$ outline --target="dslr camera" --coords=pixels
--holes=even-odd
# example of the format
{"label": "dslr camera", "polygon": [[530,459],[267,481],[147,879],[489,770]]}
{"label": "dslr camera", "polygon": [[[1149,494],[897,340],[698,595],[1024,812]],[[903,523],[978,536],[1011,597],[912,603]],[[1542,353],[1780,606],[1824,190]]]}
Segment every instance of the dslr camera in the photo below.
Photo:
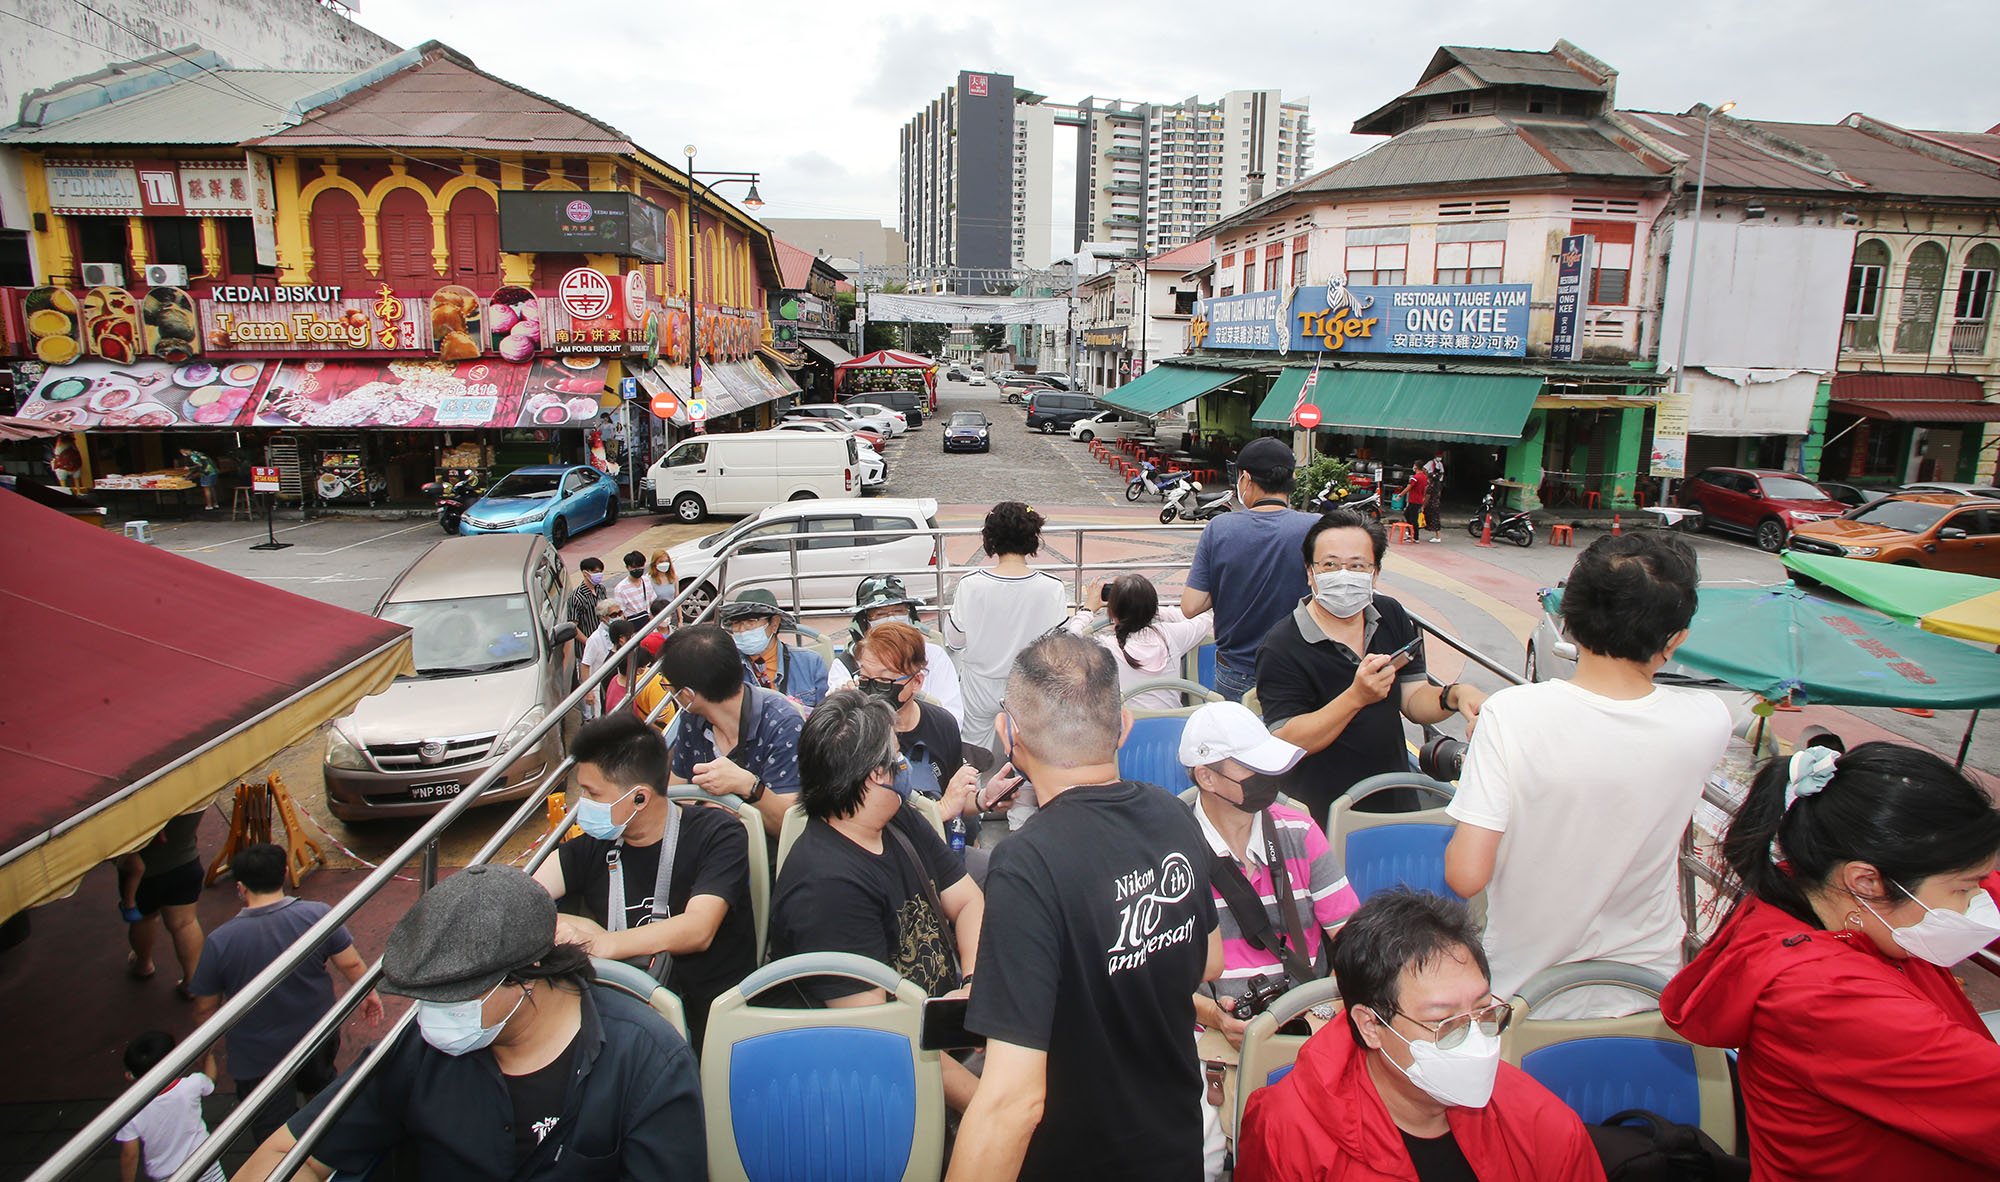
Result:
{"label": "dslr camera", "polygon": [[1257,974],[1250,978],[1241,996],[1236,998],[1231,1012],[1233,1017],[1240,1021],[1248,1021],[1269,1008],[1271,1004],[1287,991],[1283,979],[1274,980],[1265,974]]}

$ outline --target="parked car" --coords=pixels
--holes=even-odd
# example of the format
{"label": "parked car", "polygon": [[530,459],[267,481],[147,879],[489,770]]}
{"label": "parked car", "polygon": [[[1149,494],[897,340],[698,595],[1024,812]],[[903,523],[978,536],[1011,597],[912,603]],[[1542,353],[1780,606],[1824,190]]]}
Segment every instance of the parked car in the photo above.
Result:
{"label": "parked car", "polygon": [[[924,392],[911,390],[876,391],[867,396],[867,402],[882,406],[903,416],[910,428],[914,429],[922,426],[926,416],[931,412],[930,399]],[[853,406],[851,402],[845,405]]]}
{"label": "parked car", "polygon": [[615,521],[619,512],[616,482],[606,474],[588,465],[540,465],[518,468],[501,479],[463,513],[458,532],[464,536],[495,533],[542,533],[559,549],[574,532]]}
{"label": "parked car", "polygon": [[1012,376],[1012,381],[1028,385],[1038,385],[1058,391],[1070,391],[1074,389],[1063,375],[1051,373],[1017,373]]}
{"label": "parked car", "polygon": [[988,383],[986,377],[983,373],[978,372],[974,372],[964,379],[967,385],[972,386],[985,387]]}
{"label": "parked car", "polygon": [[968,381],[968,376],[965,370],[955,365],[948,368],[945,373],[945,377],[949,380],[958,381]]}
{"label": "parked car", "polygon": [[1816,485],[1830,497],[1851,509],[1860,507],[1878,500],[1896,490],[1888,488],[1859,486],[1850,483],[1821,480]]}
{"label": "parked car", "polygon": [[1844,514],[1847,507],[1798,474],[1774,470],[1716,467],[1705,470],[1683,484],[1680,496],[1682,505],[1702,511],[1702,528],[1716,528],[1748,535],[1764,551],[1775,552],[1783,548],[1789,535],[1797,526]]}
{"label": "parked car", "polygon": [[868,414],[852,409],[850,405],[827,403],[796,405],[785,412],[784,418],[817,418],[829,421],[856,431],[870,431],[885,440],[896,434],[891,415],[885,411]]}
{"label": "parked car", "polygon": [[943,432],[942,447],[944,452],[961,451],[991,452],[990,435],[991,423],[982,411],[959,411],[953,413]]}
{"label": "parked car", "polygon": [[1932,482],[1908,483],[1896,492],[1925,492],[1944,493],[1965,496],[1978,496],[1990,498],[2000,498],[2000,487],[1967,482]]}
{"label": "parked car", "polygon": [[906,434],[910,427],[910,423],[904,414],[879,402],[850,401],[841,405],[870,425],[880,423],[888,428],[886,433],[889,438],[896,438]]}
{"label": "parked car", "polygon": [[1066,430],[1075,423],[1099,413],[1103,409],[1092,397],[1076,393],[1058,392],[1039,387],[1029,397],[1026,424],[1028,428],[1050,434]]}
{"label": "parked car", "polygon": [[855,432],[829,421],[813,418],[782,420],[773,430],[801,433],[830,434],[854,439],[859,445],[862,454],[879,454],[872,440],[878,438],[871,433]]}
{"label": "parked car", "polygon": [[[790,502],[769,507],[723,531],[673,547],[670,552],[683,591],[694,588],[686,603],[691,612],[705,607],[719,590],[740,588],[747,579],[773,578],[753,585],[769,588],[780,603],[796,607],[849,608],[859,581],[873,573],[900,573],[910,588],[928,596],[937,594],[924,577],[910,573],[932,567],[936,551],[930,536],[908,536],[908,531],[935,528],[936,500],[884,498]],[[884,530],[880,538],[808,540],[797,545],[801,603],[795,603],[790,580],[792,547],[779,539],[803,535],[863,530]],[[740,539],[745,543],[728,558],[726,572],[719,556],[725,546]]]}
{"label": "parked car", "polygon": [[764,432],[704,435],[684,440],[654,462],[646,477],[649,499],[655,508],[667,507],[681,522],[696,523],[713,513],[751,513],[777,502],[852,496],[861,489],[858,443],[849,437],[772,430]]}
{"label": "parked car", "polygon": [[[353,712],[331,725],[323,762],[328,810],[345,822],[433,813],[479,776],[553,710],[573,688],[578,650],[576,626],[567,618],[563,563],[548,539],[537,535],[512,534],[440,539],[396,579],[373,610],[376,617],[411,628],[415,673],[358,702]],[[563,753],[559,725],[512,765],[479,799],[482,804],[516,800],[532,792]]]}
{"label": "parked car", "polygon": [[2000,503],[1984,496],[1941,493],[1899,493],[1881,499],[1842,518],[1801,525],[1791,538],[1791,548],[1801,552],[1996,577],[2000,577]]}
{"label": "parked car", "polygon": [[1067,430],[1072,439],[1087,443],[1096,438],[1117,439],[1144,432],[1148,425],[1146,421],[1117,411],[1105,410],[1086,418],[1077,420]]}

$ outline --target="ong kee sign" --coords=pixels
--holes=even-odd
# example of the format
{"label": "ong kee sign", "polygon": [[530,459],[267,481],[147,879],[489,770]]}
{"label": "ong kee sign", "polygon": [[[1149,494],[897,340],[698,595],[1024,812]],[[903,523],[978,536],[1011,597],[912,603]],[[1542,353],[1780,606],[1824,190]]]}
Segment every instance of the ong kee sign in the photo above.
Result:
{"label": "ong kee sign", "polygon": [[1284,293],[1267,292],[1210,299],[1199,310],[1191,333],[1205,348],[1280,352],[1486,356],[1525,356],[1532,288],[1525,284],[1502,285],[1359,287],[1337,284],[1296,288],[1288,301]]}

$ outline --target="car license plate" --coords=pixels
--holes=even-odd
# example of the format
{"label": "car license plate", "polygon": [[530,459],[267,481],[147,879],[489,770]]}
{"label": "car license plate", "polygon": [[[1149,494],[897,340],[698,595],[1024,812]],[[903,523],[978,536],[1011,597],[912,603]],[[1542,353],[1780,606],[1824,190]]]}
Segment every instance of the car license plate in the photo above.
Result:
{"label": "car license plate", "polygon": [[418,801],[425,801],[451,798],[457,795],[462,787],[461,783],[452,780],[452,782],[418,785],[411,787],[409,791],[410,799]]}

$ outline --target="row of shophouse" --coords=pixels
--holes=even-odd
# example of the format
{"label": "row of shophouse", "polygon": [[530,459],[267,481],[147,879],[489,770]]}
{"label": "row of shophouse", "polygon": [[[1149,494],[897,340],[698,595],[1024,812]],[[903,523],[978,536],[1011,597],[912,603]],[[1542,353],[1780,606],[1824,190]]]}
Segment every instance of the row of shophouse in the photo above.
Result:
{"label": "row of shophouse", "polygon": [[1546,52],[1440,48],[1413,88],[1355,122],[1354,133],[1385,136],[1383,143],[1213,225],[1205,243],[1103,272],[1079,284],[1082,376],[1111,403],[1137,413],[1190,412],[1195,435],[1234,437],[1290,429],[1300,449],[1392,464],[1445,450],[1458,496],[1476,496],[1488,479],[1509,478],[1529,505],[1556,499],[1623,509],[1662,492],[1658,481],[1717,465],[1781,466],[1825,480],[1992,480],[2000,437],[2000,360],[1990,328],[2000,259],[2000,134],[1911,131],[1859,114],[1834,124],[1758,123],[1700,106],[1680,115],[1616,109],[1616,70],[1565,41]]}
{"label": "row of shophouse", "polygon": [[330,503],[415,499],[440,470],[588,460],[615,471],[631,496],[651,459],[687,432],[768,427],[787,400],[824,381],[847,354],[834,343],[833,270],[806,253],[787,248],[678,160],[665,160],[602,121],[489,74],[434,41],[358,71],[239,69],[193,46],[29,94],[15,125],[0,131],[0,152],[14,152],[31,216],[32,286],[0,288],[0,349],[15,413],[70,428],[66,480],[80,489],[142,489],[187,446],[239,467],[279,466],[287,494]]}

